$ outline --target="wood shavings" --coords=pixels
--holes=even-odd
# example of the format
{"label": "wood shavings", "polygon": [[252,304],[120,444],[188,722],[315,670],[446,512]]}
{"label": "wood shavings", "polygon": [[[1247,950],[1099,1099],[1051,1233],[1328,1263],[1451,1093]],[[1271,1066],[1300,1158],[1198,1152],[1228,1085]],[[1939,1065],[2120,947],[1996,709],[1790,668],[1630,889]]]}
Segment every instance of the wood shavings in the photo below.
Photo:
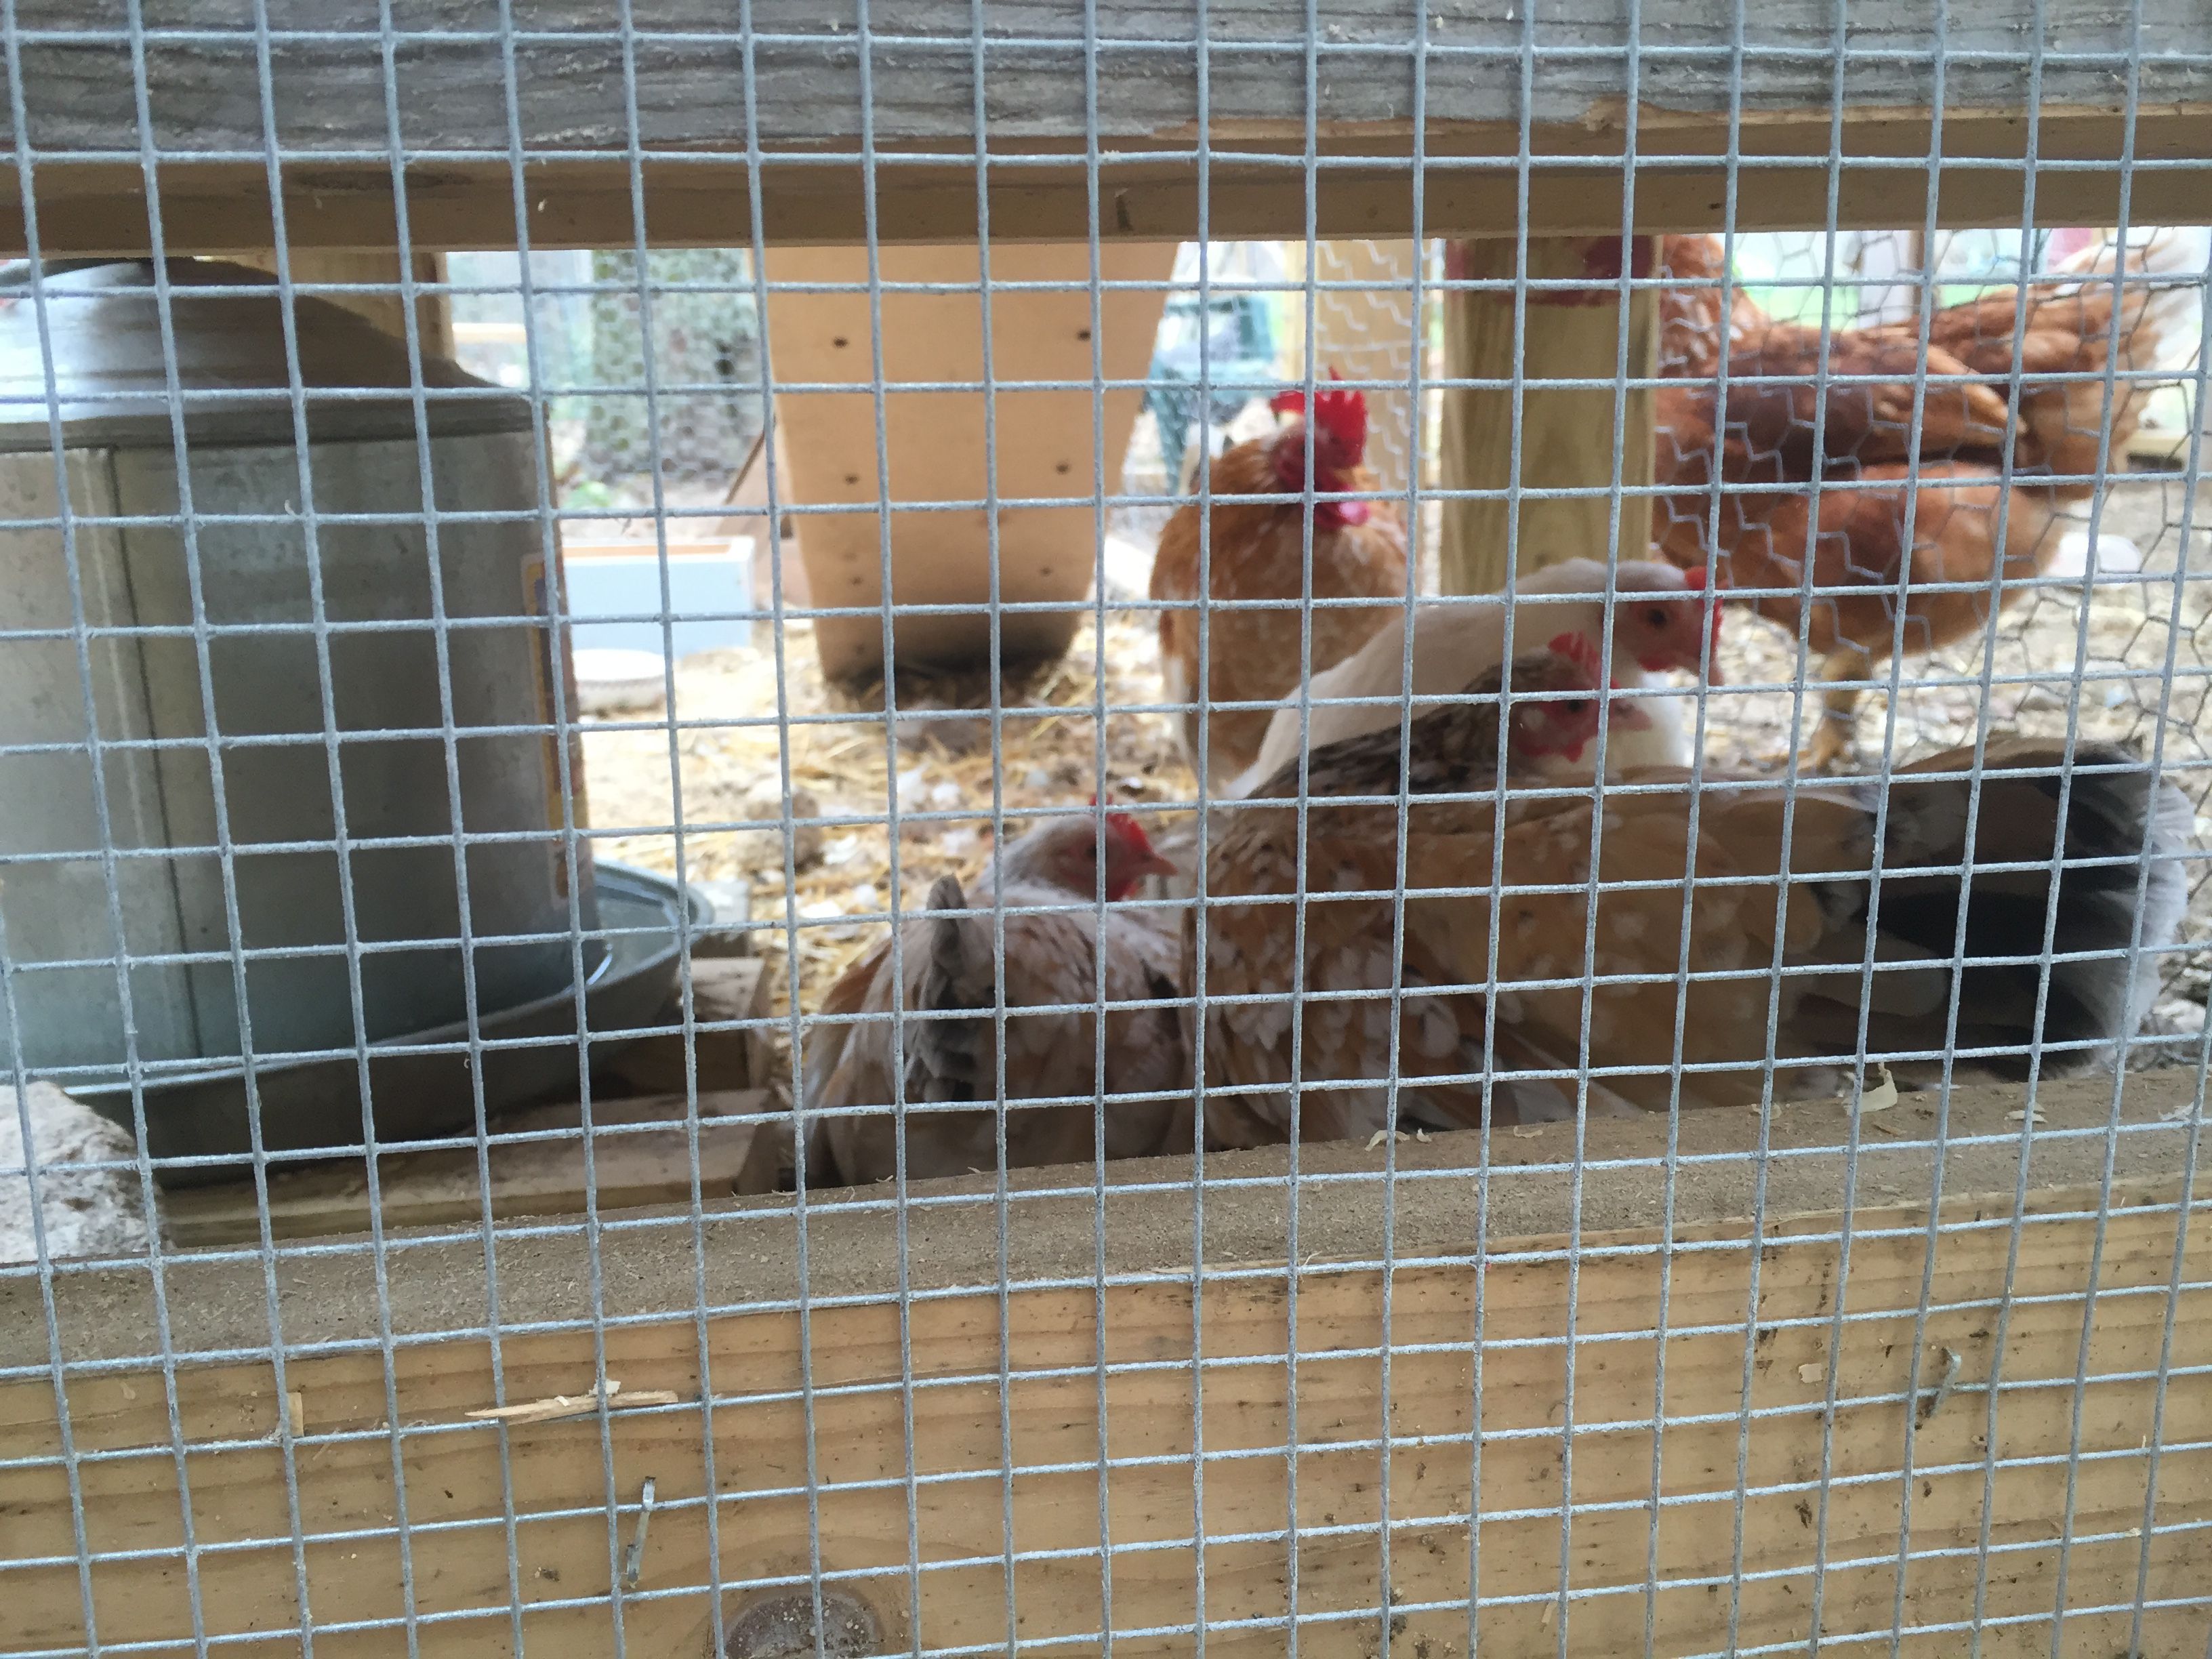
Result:
{"label": "wood shavings", "polygon": [[2040,1124],[2047,1121],[2047,1116],[2039,1106],[2032,1109],[2022,1109],[2011,1111],[2006,1115],[2008,1121]]}
{"label": "wood shavings", "polygon": [[1869,1087],[1863,1082],[1855,1094],[1844,1096],[1842,1099],[1846,1109],[1863,1116],[1887,1110],[1899,1103],[1899,1092],[1886,1064],[1876,1062],[1875,1069],[1880,1081]]}
{"label": "wood shavings", "polygon": [[1533,1139],[1540,1137],[1543,1132],[1540,1126],[1531,1126],[1522,1125],[1512,1127],[1511,1133],[1515,1138]]}
{"label": "wood shavings", "polygon": [[546,1422],[593,1414],[605,1407],[608,1411],[678,1404],[679,1395],[668,1390],[639,1390],[623,1394],[621,1382],[609,1378],[603,1395],[598,1389],[580,1396],[556,1395],[519,1404],[468,1411],[465,1416],[472,1420],[504,1422],[513,1425]]}
{"label": "wood shavings", "polygon": [[[793,622],[784,629],[782,709],[788,721],[780,734],[776,659],[773,651],[734,649],[699,653],[677,664],[676,717],[709,723],[686,729],[680,781],[686,825],[746,821],[742,802],[787,763],[793,781],[815,793],[822,817],[884,819],[894,787],[881,715],[881,685],[849,691],[823,682],[809,624]],[[802,1007],[816,1007],[830,984],[880,936],[881,924],[845,924],[856,890],[873,890],[878,910],[890,906],[893,848],[884,823],[827,824],[822,835],[838,856],[800,870],[787,894],[780,832],[686,829],[684,866],[690,879],[747,879],[752,887],[755,952],[769,958],[777,1014],[789,1011],[786,954],[798,957]],[[932,676],[911,684],[901,674],[900,709],[962,709],[974,719],[902,721],[896,762],[901,807],[898,899],[902,909],[919,906],[937,875],[953,872],[967,883],[988,866],[993,843],[994,760],[988,739],[990,682],[981,674]],[[1020,833],[1035,808],[1081,804],[1099,779],[1096,632],[1086,623],[1063,657],[1025,685],[1011,672],[1001,683],[998,791],[1008,836]],[[1118,712],[1117,707],[1159,701],[1155,625],[1149,616],[1109,612],[1105,622],[1105,794],[1112,799],[1187,798],[1194,790],[1167,715]],[[587,799],[604,856],[673,874],[674,836],[648,832],[675,822],[666,731],[602,732],[585,727]],[[949,810],[973,816],[906,823],[904,812]],[[807,925],[784,928],[786,898]],[[1146,820],[1156,836],[1170,827],[1166,814]]]}
{"label": "wood shavings", "polygon": [[1954,1394],[1962,1367],[1962,1357],[1955,1351],[1947,1346],[1942,1349],[1943,1365],[1940,1378],[1935,1387],[1923,1394],[1917,1412],[1917,1420],[1923,1426]]}
{"label": "wood shavings", "polygon": [[1868,1123],[1868,1127],[1892,1138],[1900,1137],[1905,1133],[1904,1130],[1895,1126],[1880,1121]]}
{"label": "wood shavings", "polygon": [[1403,1130],[1386,1131],[1378,1129],[1372,1133],[1367,1142],[1365,1151],[1373,1152],[1384,1146],[1386,1140],[1394,1139],[1400,1142],[1410,1141],[1415,1138]]}
{"label": "wood shavings", "polygon": [[1810,1384],[1823,1382],[1826,1373],[1826,1366],[1820,1363],[1806,1363],[1799,1365],[1797,1370],[1801,1382]]}
{"label": "wood shavings", "polygon": [[623,1587],[626,1591],[635,1591],[640,1583],[643,1557],[648,1537],[650,1517],[656,1506],[656,1479],[647,1476],[642,1484],[640,1499],[640,1510],[635,1533],[623,1554],[621,1577]]}
{"label": "wood shavings", "polygon": [[287,1391],[286,1401],[288,1425],[290,1434],[295,1438],[304,1434],[306,1431],[304,1394],[300,1391]]}

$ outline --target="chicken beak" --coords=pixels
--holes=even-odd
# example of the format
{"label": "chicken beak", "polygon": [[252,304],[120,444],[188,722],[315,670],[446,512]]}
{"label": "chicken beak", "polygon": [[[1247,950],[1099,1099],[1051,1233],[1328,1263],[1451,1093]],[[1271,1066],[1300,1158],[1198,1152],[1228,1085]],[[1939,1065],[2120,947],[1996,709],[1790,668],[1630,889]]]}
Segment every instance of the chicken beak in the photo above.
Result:
{"label": "chicken beak", "polygon": [[1610,724],[1616,729],[1638,730],[1650,728],[1653,724],[1652,715],[1637,702],[1625,699],[1611,700],[1608,705]]}
{"label": "chicken beak", "polygon": [[1170,876],[1177,873],[1178,866],[1171,860],[1149,848],[1128,867],[1132,876],[1139,878],[1148,875]]}

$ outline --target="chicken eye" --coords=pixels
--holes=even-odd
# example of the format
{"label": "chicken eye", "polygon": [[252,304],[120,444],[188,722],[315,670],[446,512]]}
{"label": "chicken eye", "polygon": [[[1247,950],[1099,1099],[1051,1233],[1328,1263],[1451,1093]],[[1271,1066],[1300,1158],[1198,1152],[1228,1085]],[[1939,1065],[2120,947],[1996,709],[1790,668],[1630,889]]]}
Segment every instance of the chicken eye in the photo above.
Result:
{"label": "chicken eye", "polygon": [[1586,698],[1570,701],[1566,706],[1570,713],[1578,716],[1584,715],[1591,712],[1593,706],[1591,700]]}
{"label": "chicken eye", "polygon": [[1655,605],[1647,608],[1646,619],[1648,625],[1656,629],[1664,629],[1669,619],[1663,607]]}

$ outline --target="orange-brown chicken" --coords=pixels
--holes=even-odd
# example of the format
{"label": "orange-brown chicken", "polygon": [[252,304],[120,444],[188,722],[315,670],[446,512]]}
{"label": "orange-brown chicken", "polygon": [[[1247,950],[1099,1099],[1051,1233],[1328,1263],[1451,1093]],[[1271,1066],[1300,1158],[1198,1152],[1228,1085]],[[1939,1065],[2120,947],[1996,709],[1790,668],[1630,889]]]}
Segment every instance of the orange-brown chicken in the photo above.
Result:
{"label": "orange-brown chicken", "polygon": [[[1722,238],[1708,235],[1678,235],[1661,238],[1661,275],[1681,284],[1660,289],[1660,357],[1668,374],[1690,379],[1710,379],[1719,371],[1721,282],[1726,268]],[[1731,351],[1741,350],[1751,337],[1772,325],[1768,314],[1738,285],[1730,288]]]}
{"label": "orange-brown chicken", "polygon": [[[1310,656],[1302,663],[1302,599],[1401,599],[1407,591],[1406,538],[1396,515],[1382,503],[1360,501],[1314,502],[1309,566],[1303,501],[1240,500],[1254,495],[1294,495],[1306,489],[1306,421],[1298,417],[1270,436],[1233,446],[1211,465],[1210,550],[1205,565],[1206,611],[1189,603],[1201,598],[1200,509],[1195,499],[1182,505],[1162,531],[1152,576],[1151,598],[1173,603],[1159,617],[1162,669],[1168,702],[1187,704],[1179,730],[1194,766],[1199,755],[1201,614],[1205,615],[1206,696],[1210,702],[1253,705],[1207,711],[1208,775],[1224,781],[1244,770],[1257,757],[1276,702],[1295,690],[1304,672],[1319,672],[1356,651],[1392,614],[1383,606],[1322,607],[1310,610]],[[1318,493],[1373,491],[1376,482],[1363,465],[1367,414],[1361,392],[1330,388],[1318,392],[1313,429],[1313,489]],[[1273,400],[1277,411],[1303,415],[1304,395],[1291,391]],[[1291,601],[1279,608],[1233,609],[1237,601]]]}
{"label": "orange-brown chicken", "polygon": [[[1186,978],[1204,961],[1204,1113],[1209,1146],[1366,1136],[1404,1120],[1443,1127],[1711,1106],[1835,1093],[1874,1057],[1917,1079],[1960,1070],[2010,1079],[2073,1073],[2106,1064],[2157,998],[2160,960],[2185,921],[2191,808],[2180,792],[2122,745],[2006,738],[1929,757],[1887,779],[1840,779],[1795,787],[1666,768],[1626,772],[1633,793],[1501,801],[1477,793],[1492,780],[1495,717],[1443,708],[1413,722],[1402,762],[1398,733],[1367,733],[1330,746],[1305,812],[1285,804],[1239,811],[1208,848],[1207,909],[1185,921]],[[2071,770],[2073,793],[2063,810],[2056,779]]]}
{"label": "orange-brown chicken", "polygon": [[[1824,362],[1819,330],[1771,319],[1740,293],[1733,295],[1725,382],[1720,381],[1719,289],[1710,285],[1662,290],[1663,373],[1680,381],[1659,391],[1655,539],[1666,556],[1687,568],[1722,561],[1743,602],[1796,633],[1802,624],[1829,689],[1805,761],[1825,769],[1849,748],[1859,687],[1899,647],[1915,655],[1969,635],[2055,556],[2060,538],[2054,509],[2093,492],[2100,457],[2118,454],[2136,426],[2145,387],[2127,374],[2150,367],[2177,291],[2129,285],[2115,328],[2108,248],[2058,277],[1943,309],[1929,318],[1923,377],[1917,322],[1832,331]],[[1671,236],[1662,248],[1665,274],[1711,283],[1721,275],[1717,239]],[[1810,605],[1787,591],[1802,587],[1811,519],[1812,588]],[[2108,410],[2103,373],[2109,358],[2117,372]],[[2015,408],[2007,402],[2015,362],[2021,376]],[[1724,441],[1716,446],[1715,428],[1724,409]],[[1712,491],[1717,447],[1721,494]],[[2002,471],[2010,441],[2012,484]]]}

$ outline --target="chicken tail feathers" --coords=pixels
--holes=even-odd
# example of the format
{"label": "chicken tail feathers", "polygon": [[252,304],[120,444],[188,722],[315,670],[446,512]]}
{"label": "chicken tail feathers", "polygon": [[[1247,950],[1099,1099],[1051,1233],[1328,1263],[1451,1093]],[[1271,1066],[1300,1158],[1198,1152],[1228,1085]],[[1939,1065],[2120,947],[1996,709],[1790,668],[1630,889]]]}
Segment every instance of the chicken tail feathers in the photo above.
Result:
{"label": "chicken tail feathers", "polygon": [[984,1079],[981,1048],[986,1022],[973,1017],[975,1009],[991,1006],[996,980],[989,957],[971,964],[964,917],[958,914],[969,908],[959,880],[950,874],[938,878],[928,894],[927,910],[917,930],[923,958],[915,978],[911,1010],[926,1017],[908,1023],[907,1040],[909,1099],[933,1102],[973,1100]]}
{"label": "chicken tail feathers", "polygon": [[927,900],[928,959],[921,984],[922,1006],[933,1008],[951,1006],[942,1000],[962,973],[964,964],[964,947],[958,913],[968,908],[963,890],[957,878],[950,874],[939,877],[932,885]]}
{"label": "chicken tail feathers", "polygon": [[[1872,915],[1877,960],[1929,964],[1894,976],[1923,981],[1931,995],[1888,994],[1869,1020],[1869,1046],[1895,1049],[1944,1048],[1954,963],[1959,961],[1956,1046],[2009,1051],[1970,1063],[2008,1079],[2028,1076],[2031,1045],[2042,1043],[2045,1074],[2069,1075],[2109,1061],[2113,1047],[2135,1031],[2157,992],[2163,951],[2177,939],[2188,902],[2180,854],[2194,829],[2187,799],[2130,750],[2116,744],[2076,743],[2068,777],[2063,744],[2020,739],[1987,746],[1978,804],[1972,801],[1972,751],[1941,754],[1897,774],[1889,793],[1883,876]],[[1972,877],[1962,881],[1970,810],[1974,825]]]}
{"label": "chicken tail feathers", "polygon": [[2057,270],[2097,285],[2120,274],[2130,302],[2123,312],[2121,366],[2128,368],[2184,368],[2197,335],[2197,310],[2203,269],[2203,257],[2193,238],[2186,231],[2164,228],[2130,238],[2124,250],[2109,235],[2057,264]]}

